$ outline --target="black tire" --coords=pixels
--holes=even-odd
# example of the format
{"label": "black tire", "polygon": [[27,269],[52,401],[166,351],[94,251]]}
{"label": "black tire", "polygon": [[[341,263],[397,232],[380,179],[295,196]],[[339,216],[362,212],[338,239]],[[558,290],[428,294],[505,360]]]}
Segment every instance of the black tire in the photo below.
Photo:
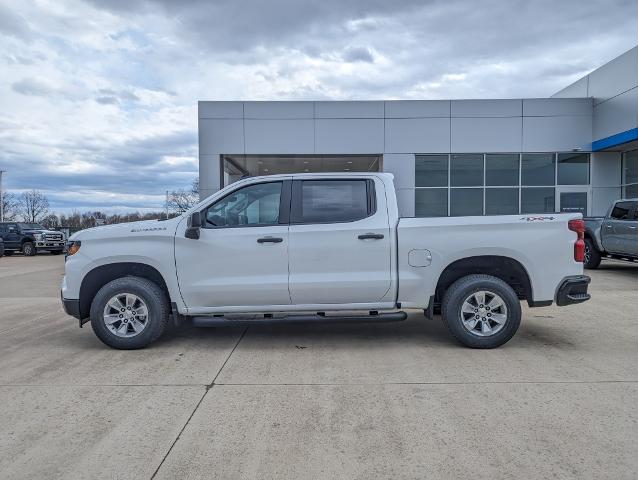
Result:
{"label": "black tire", "polygon": [[[170,307],[167,296],[159,286],[149,280],[139,277],[129,276],[113,280],[101,288],[92,301],[90,312],[91,325],[94,332],[101,341],[112,348],[128,350],[144,348],[159,338],[165,330],[169,320]],[[112,332],[105,324],[103,315],[106,304],[114,296],[123,293],[130,293],[136,295],[145,302],[148,309],[147,323],[145,327],[139,334],[129,337],[121,337]]]}
{"label": "black tire", "polygon": [[22,246],[22,251],[23,255],[28,256],[32,256],[36,255],[37,251],[37,250],[35,246],[32,242],[25,242]]}
{"label": "black tire", "polygon": [[594,243],[590,238],[585,238],[585,255],[584,268],[590,269],[594,269],[598,268],[601,262],[601,255]]}
{"label": "black tire", "polygon": [[[501,279],[489,275],[479,274],[473,274],[459,279],[448,288],[444,296],[442,304],[442,318],[445,325],[456,339],[467,347],[484,349],[497,347],[503,345],[513,337],[519,327],[521,319],[521,309],[520,302],[514,290]],[[489,336],[481,336],[477,333],[473,333],[465,327],[461,318],[461,309],[465,300],[471,295],[482,290],[493,293],[501,297],[507,309],[507,316],[504,324],[499,331]]]}
{"label": "black tire", "polygon": [[5,250],[4,253],[5,256],[12,256],[14,252],[11,250]]}

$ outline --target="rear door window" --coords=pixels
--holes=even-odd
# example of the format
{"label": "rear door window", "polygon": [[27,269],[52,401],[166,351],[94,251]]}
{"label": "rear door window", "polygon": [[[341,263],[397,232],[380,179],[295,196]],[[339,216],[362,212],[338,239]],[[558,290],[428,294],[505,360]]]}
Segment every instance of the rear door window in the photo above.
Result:
{"label": "rear door window", "polygon": [[374,212],[374,187],[372,182],[365,179],[355,179],[351,180],[306,180],[296,181],[293,185],[293,199],[291,217],[291,223],[336,223],[356,221],[365,218]]}

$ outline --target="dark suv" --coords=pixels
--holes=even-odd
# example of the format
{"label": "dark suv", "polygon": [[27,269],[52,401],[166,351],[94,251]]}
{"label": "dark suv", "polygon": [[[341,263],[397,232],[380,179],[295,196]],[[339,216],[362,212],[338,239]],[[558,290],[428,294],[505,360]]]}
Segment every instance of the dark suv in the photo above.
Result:
{"label": "dark suv", "polygon": [[34,255],[39,251],[48,251],[54,254],[59,254],[63,252],[65,247],[65,242],[64,235],[60,232],[48,230],[36,223],[18,222],[2,222],[0,225],[0,236],[3,240],[5,255],[10,255],[16,252],[21,252],[28,257]]}

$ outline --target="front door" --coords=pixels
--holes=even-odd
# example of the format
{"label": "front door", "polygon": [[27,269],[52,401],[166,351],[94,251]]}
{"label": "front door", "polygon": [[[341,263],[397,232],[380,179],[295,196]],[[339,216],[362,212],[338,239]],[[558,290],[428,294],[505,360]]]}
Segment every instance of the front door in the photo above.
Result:
{"label": "front door", "polygon": [[200,231],[200,239],[186,239],[183,234],[176,235],[175,254],[178,279],[183,299],[191,313],[203,313],[224,307],[238,307],[268,305],[290,305],[290,298],[288,288],[288,218],[290,181],[268,181],[240,187],[215,202],[203,211],[204,223]]}
{"label": "front door", "polygon": [[627,201],[620,201],[615,204],[607,218],[605,218],[601,227],[601,235],[604,249],[611,253],[626,253],[626,245],[629,232],[636,223],[633,219],[633,215],[634,207],[633,202]]}
{"label": "front door", "polygon": [[[629,213],[621,218],[611,220],[612,228],[615,240],[613,251],[617,253],[626,254],[633,256],[638,256],[638,202],[634,201],[628,202],[620,202],[616,204],[629,209]],[[613,215],[619,212],[612,212]]]}
{"label": "front door", "polygon": [[296,305],[373,303],[383,301],[391,286],[391,234],[382,183],[369,179],[355,177],[351,179],[300,179],[293,182],[290,224],[290,291],[292,303]]}

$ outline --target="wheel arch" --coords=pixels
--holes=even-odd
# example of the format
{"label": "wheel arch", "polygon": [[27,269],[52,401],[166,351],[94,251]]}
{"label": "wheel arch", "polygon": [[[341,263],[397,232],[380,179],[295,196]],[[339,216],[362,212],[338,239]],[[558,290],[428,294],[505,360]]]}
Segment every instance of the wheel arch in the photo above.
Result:
{"label": "wheel arch", "polygon": [[589,239],[598,250],[600,252],[604,252],[604,250],[601,242],[596,234],[596,232],[590,229],[586,229],[584,233],[584,239]]}
{"label": "wheel arch", "polygon": [[82,280],[80,288],[79,299],[80,318],[87,318],[89,315],[92,301],[99,290],[106,284],[115,279],[130,276],[140,277],[151,281],[158,285],[164,292],[169,302],[171,301],[170,293],[166,283],[161,273],[154,266],[139,262],[119,262],[102,265],[94,268],[87,273]]}
{"label": "wheel arch", "polygon": [[512,287],[519,299],[526,300],[530,306],[533,302],[533,290],[529,274],[525,268],[519,261],[507,256],[487,255],[480,255],[459,259],[447,265],[439,277],[435,291],[435,303],[441,303],[446,290],[455,282],[459,279],[468,275],[475,274],[484,274],[493,276],[502,280]]}

